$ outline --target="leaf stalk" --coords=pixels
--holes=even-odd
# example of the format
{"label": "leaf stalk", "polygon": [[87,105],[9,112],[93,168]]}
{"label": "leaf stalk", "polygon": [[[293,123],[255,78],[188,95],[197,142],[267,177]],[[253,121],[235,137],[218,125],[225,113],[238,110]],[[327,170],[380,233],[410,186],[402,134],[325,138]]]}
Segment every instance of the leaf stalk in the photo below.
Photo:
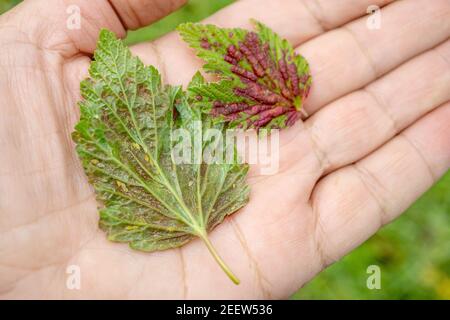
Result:
{"label": "leaf stalk", "polygon": [[220,256],[209,239],[207,235],[203,233],[199,235],[200,237],[204,242],[210,252],[214,258],[221,268],[234,284],[239,285],[240,281],[225,263]]}

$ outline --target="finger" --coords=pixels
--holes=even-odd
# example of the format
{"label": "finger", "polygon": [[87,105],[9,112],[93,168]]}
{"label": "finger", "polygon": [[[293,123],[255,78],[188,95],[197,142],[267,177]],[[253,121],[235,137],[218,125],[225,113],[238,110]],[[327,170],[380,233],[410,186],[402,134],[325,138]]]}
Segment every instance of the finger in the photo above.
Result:
{"label": "finger", "polygon": [[406,0],[393,3],[381,9],[381,28],[377,30],[369,30],[367,26],[367,18],[362,18],[339,29],[324,34],[303,44],[297,49],[310,63],[313,81],[312,89],[305,106],[307,113],[312,114],[326,104],[352,91],[362,87],[416,55],[433,47],[449,38],[450,34],[450,2],[446,0],[438,0],[430,2],[426,0]]}
{"label": "finger", "polygon": [[109,0],[110,3],[119,17],[125,29],[132,30],[145,26],[167,15],[171,12],[177,9],[187,2],[187,0],[162,0],[158,1],[152,0],[153,1],[145,0]]}
{"label": "finger", "polygon": [[314,143],[315,152],[319,158],[323,174],[358,160],[374,150],[427,113],[450,99],[450,40],[443,44],[415,58],[363,89],[352,93],[324,107],[305,122],[305,127]]}
{"label": "finger", "polygon": [[[365,15],[369,5],[374,5],[382,6],[394,0],[350,0],[334,1],[318,0],[314,1],[304,0],[247,0],[237,2],[223,9],[204,21],[206,23],[216,24],[223,27],[232,27],[253,28],[249,20],[253,18],[267,24],[282,36],[287,39],[295,46],[304,41],[320,34],[329,29],[337,27],[355,18]],[[145,63],[155,65],[164,70],[166,81],[177,84],[187,84],[191,77],[203,64],[200,60],[195,58],[194,52],[184,43],[180,39],[176,32],[173,32],[154,42],[133,46],[132,50],[143,59]]]}
{"label": "finger", "polygon": [[49,50],[55,50],[65,57],[70,57],[80,52],[85,53],[92,53],[95,48],[96,42],[100,28],[108,28],[121,37],[125,36],[127,29],[133,29],[144,26],[161,18],[184,4],[187,0],[94,0],[75,0],[70,2],[57,0],[37,0],[33,1],[26,1],[1,18],[5,25],[14,26],[15,31],[14,35],[22,38],[26,43],[31,42]]}
{"label": "finger", "polygon": [[323,254],[320,259],[324,266],[338,259],[364,241],[374,233],[382,226],[395,218],[406,209],[442,175],[450,168],[450,103],[446,103],[406,130],[374,153],[352,165],[341,169],[323,178],[318,184],[312,196],[312,203],[317,218],[315,238],[318,246]]}
{"label": "finger", "polygon": [[237,27],[252,29],[253,26],[249,19],[255,19],[264,23],[269,26],[294,45],[297,45],[320,34],[344,24],[354,19],[365,15],[369,6],[374,5],[383,6],[393,1],[392,0],[370,1],[348,0],[338,1],[316,0],[312,1],[306,0],[286,0],[282,1],[272,0],[245,0],[228,7],[209,18],[205,20],[205,23],[212,23],[224,27],[234,28]]}

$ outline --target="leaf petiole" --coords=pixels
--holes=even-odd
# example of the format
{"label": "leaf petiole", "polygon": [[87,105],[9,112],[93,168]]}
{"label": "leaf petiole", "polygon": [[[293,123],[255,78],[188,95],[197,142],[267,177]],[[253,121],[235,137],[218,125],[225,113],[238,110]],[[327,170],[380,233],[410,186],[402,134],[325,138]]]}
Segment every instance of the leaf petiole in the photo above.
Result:
{"label": "leaf petiole", "polygon": [[230,269],[225,263],[219,255],[211,242],[206,234],[207,233],[204,233],[199,235],[199,236],[204,242],[210,252],[214,258],[221,268],[226,274],[234,284],[239,285],[240,281],[233,273]]}

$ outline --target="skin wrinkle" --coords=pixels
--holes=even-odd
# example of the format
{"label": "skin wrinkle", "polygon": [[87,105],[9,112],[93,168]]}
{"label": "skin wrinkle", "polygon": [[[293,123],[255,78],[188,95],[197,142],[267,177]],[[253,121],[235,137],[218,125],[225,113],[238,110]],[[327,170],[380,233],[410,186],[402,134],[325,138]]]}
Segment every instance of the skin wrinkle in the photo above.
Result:
{"label": "skin wrinkle", "polygon": [[[282,175],[289,177],[294,175],[298,175],[300,174],[298,173],[303,171],[303,176],[307,176],[320,177],[321,175],[322,170],[318,171],[312,170],[308,174],[304,173],[304,168],[295,166],[290,167],[292,168],[288,168],[285,170],[281,170],[276,173],[278,177]],[[269,183],[272,177],[272,175],[259,175],[261,176],[256,176],[250,177],[252,178],[248,180],[248,184],[253,187],[254,186],[264,184],[264,182]],[[308,192],[312,192],[309,189]]]}
{"label": "skin wrinkle", "polygon": [[[76,158],[73,152],[71,152],[73,149],[73,143],[71,138],[71,134],[72,128],[69,127],[70,121],[68,121],[69,117],[68,112],[68,108],[64,107],[68,105],[64,98],[64,95],[56,97],[56,92],[53,101],[61,101],[62,108],[56,108],[57,111],[54,113],[61,116],[65,121],[59,121],[56,118],[57,131],[61,130],[65,133],[62,135],[58,135],[59,139],[63,145],[62,150],[66,151],[68,152],[64,152],[63,158],[66,163],[73,164]],[[69,177],[73,173],[69,169],[70,166],[63,166],[62,171],[65,177]],[[64,71],[63,64],[60,62],[58,70],[59,78],[64,80]],[[62,87],[63,92],[66,92],[67,88],[66,84],[64,81]],[[49,84],[48,87],[53,87],[49,78],[48,80]],[[73,193],[76,193],[75,189]],[[72,184],[72,189],[74,188]]]}
{"label": "skin wrinkle", "polygon": [[378,194],[375,187],[371,187],[375,185],[384,190],[388,192],[383,186],[381,182],[371,173],[366,169],[359,163],[356,163],[350,166],[354,171],[361,182],[368,192],[376,202],[379,208],[379,219],[380,223],[379,228],[385,225],[390,220],[388,211],[382,199]]}
{"label": "skin wrinkle", "polygon": [[[41,219],[51,214],[57,213],[77,206],[83,204],[89,200],[94,197],[94,194],[91,192],[89,196],[81,200],[77,200],[73,203],[67,206],[65,206],[61,208],[54,209],[50,211],[44,212],[44,214],[39,216],[35,219],[29,222],[12,227],[8,232],[13,231],[18,228],[26,226],[37,222]],[[62,166],[63,167],[70,167],[74,164],[69,162]],[[51,170],[45,169],[41,170],[43,171],[37,171],[40,173],[44,173],[45,171],[49,172]],[[73,172],[74,171],[70,171],[66,169],[70,176]],[[36,175],[35,171],[32,175]]]}
{"label": "skin wrinkle", "polygon": [[136,289],[139,286],[137,286],[143,278],[145,271],[145,263],[142,263],[142,266],[140,271],[136,274],[136,278],[134,282],[134,285],[131,285],[130,287],[125,294],[125,296],[128,298],[126,299],[131,299],[134,297],[133,294]]}
{"label": "skin wrinkle", "polygon": [[316,197],[315,193],[313,193],[309,202],[313,215],[313,231],[312,235],[311,240],[315,249],[316,256],[318,257],[318,262],[321,270],[326,268],[331,262],[330,261],[325,254],[325,252],[323,249],[323,238],[324,234],[323,227],[320,221],[320,213],[317,209],[316,201]]}
{"label": "skin wrinkle", "polygon": [[[299,141],[299,137],[304,130],[303,121],[299,119],[294,126],[289,129],[296,130],[296,134],[291,137],[288,136],[290,140],[286,140],[286,136],[280,136],[280,141],[279,150],[281,155],[283,149],[288,149],[294,145],[297,146]],[[253,185],[258,184],[267,180],[271,175],[262,175],[258,173],[259,169],[259,164],[258,163],[251,167],[247,178],[248,184]],[[290,169],[285,165],[280,165],[280,167],[276,174],[281,174]],[[290,162],[294,163],[298,161],[298,159],[294,159],[290,158]],[[284,134],[281,131],[280,134]],[[244,152],[247,153],[247,151]]]}
{"label": "skin wrinkle", "polygon": [[[147,24],[138,13],[142,8],[137,9],[133,4],[134,2],[128,2],[125,4],[127,8],[126,12],[121,12],[120,7],[115,5],[115,0],[107,0],[108,3],[114,11],[116,15],[120,21],[125,30],[134,30],[139,28],[139,26],[144,26]],[[166,0],[169,4],[168,6],[162,2],[154,1],[151,5],[151,12],[156,13],[156,17],[161,16],[166,12],[170,12],[174,10],[186,1],[179,2],[171,0]],[[149,9],[144,6],[144,10],[149,10]]]}
{"label": "skin wrinkle", "polygon": [[[38,43],[31,41],[26,33],[21,32],[20,29],[16,28],[12,26],[15,31],[14,32],[20,31],[22,34],[26,36],[26,40],[18,41],[15,40],[10,42],[4,43],[1,44],[4,49],[6,45],[15,45],[19,44],[32,46],[33,48],[42,53],[42,55],[36,55],[39,59],[41,63],[37,66],[31,65],[33,66],[20,66],[26,69],[40,71],[46,73],[51,73],[60,74],[60,72],[53,72],[53,66],[45,61],[48,59],[53,59],[54,57],[52,53],[58,56],[58,51],[43,47]],[[5,68],[11,66],[7,65],[4,65]],[[46,76],[47,82],[50,80]],[[14,65],[15,69],[18,66]]]}
{"label": "skin wrinkle", "polygon": [[[21,69],[37,71],[45,73],[50,73],[54,71],[50,69],[44,69],[43,66],[38,66],[32,65],[34,66],[29,65],[25,65],[23,66],[17,66],[16,65],[17,69]],[[5,44],[1,44],[1,46],[3,50],[10,45],[13,46],[17,46],[17,44],[29,45],[33,47],[39,51],[43,50],[45,50],[40,48],[34,43],[27,42],[23,41],[17,41],[13,42],[13,41]],[[5,64],[6,65],[0,65],[2,68],[6,69],[6,67],[10,67],[9,66]]]}
{"label": "skin wrinkle", "polygon": [[[47,269],[54,266],[57,268],[58,264],[63,264],[63,262],[57,261],[55,262],[49,263],[42,265],[38,267],[24,268],[22,267],[20,268],[29,271],[24,275],[19,277],[10,283],[7,283],[7,286],[11,287],[9,289],[6,293],[11,292],[17,285],[19,283],[25,280],[30,277],[31,273],[34,272],[42,270]],[[62,261],[66,261],[65,266],[66,265],[67,265],[70,260],[76,255],[76,253],[81,251],[84,246],[88,243],[95,237],[98,232],[96,233],[94,232],[91,238],[86,239],[85,241],[81,243],[79,249],[77,250],[75,249],[73,254],[66,258],[66,260],[63,257]],[[0,294],[4,294],[4,289],[0,288]],[[7,267],[9,266],[2,263],[0,264]]]}
{"label": "skin wrinkle", "polygon": [[94,233],[93,237],[80,249],[91,251],[99,250],[102,251],[109,250],[107,251],[117,252],[123,254],[124,254],[129,258],[135,260],[135,262],[138,262],[137,258],[139,257],[135,256],[135,251],[130,251],[127,245],[123,243],[120,243],[116,242],[112,243],[112,246],[106,248],[104,247],[98,246],[88,247],[86,246],[90,244],[90,242],[95,242],[97,237],[102,239],[102,241],[108,239],[105,239],[105,236],[103,231],[99,229]]}
{"label": "skin wrinkle", "polygon": [[15,287],[12,283],[12,285],[8,284],[4,284],[3,286],[3,283],[1,287],[0,285],[0,294],[1,296],[5,296],[10,293],[12,292]]}
{"label": "skin wrinkle", "polygon": [[[139,15],[138,15],[136,10],[132,4],[131,2],[128,7],[129,11],[130,12],[132,16],[131,19],[133,20],[133,24],[136,24],[140,26],[140,25],[144,25],[144,22],[143,24]],[[126,29],[131,29],[130,26],[129,27],[127,24]],[[107,0],[112,3],[114,1],[112,0]],[[124,0],[120,0],[122,1]]]}
{"label": "skin wrinkle", "polygon": [[[436,53],[440,58],[442,58],[445,63],[447,63],[447,64],[450,70],[450,58],[446,56],[441,52],[440,52],[439,48],[442,48],[443,44],[439,45],[437,45],[432,51]],[[450,43],[450,40],[446,41],[443,43]]]}
{"label": "skin wrinkle", "polygon": [[[38,267],[27,267],[29,268],[21,267],[11,266],[1,263],[1,265],[11,268],[18,268],[29,271],[23,276],[19,277],[10,283],[5,284],[7,285],[2,284],[2,288],[0,288],[0,294],[3,295],[7,294],[13,291],[17,284],[27,279],[31,276],[31,272],[41,271],[55,266],[58,270],[62,270],[68,263],[70,261],[75,257],[76,257],[77,253],[81,252],[83,248],[97,236],[98,231],[93,233],[92,237],[89,238],[80,244],[78,250],[74,250],[74,254],[72,254],[66,259],[62,259],[67,263],[57,262],[59,261],[45,264]],[[14,229],[25,226],[32,223],[27,223],[27,224],[16,227]],[[74,206],[78,204],[82,204],[86,201],[81,201],[74,205]],[[39,220],[48,215],[44,215],[35,220]],[[58,272],[55,272],[54,280],[57,276]],[[3,286],[7,286],[9,288],[4,289]],[[68,208],[64,208],[60,210],[62,211]],[[13,228],[7,232],[13,231]],[[63,297],[62,291],[60,297]],[[57,268],[59,264],[61,266],[58,268]]]}
{"label": "skin wrinkle", "polygon": [[257,185],[266,182],[269,178],[270,180],[270,175],[249,175],[247,179],[247,183],[251,186]]}
{"label": "skin wrinkle", "polygon": [[[330,29],[327,25],[326,21],[324,18],[323,14],[323,10],[319,3],[316,0],[310,1],[299,0],[299,1],[308,13],[317,26],[321,29],[319,33],[324,33]],[[311,7],[310,3],[314,3]],[[313,10],[312,6],[316,7]]]}
{"label": "skin wrinkle", "polygon": [[[25,270],[23,271],[27,274],[22,277],[12,281],[11,283],[5,285],[13,285],[20,281],[27,276],[28,276],[28,274],[34,271],[38,271],[52,266],[55,266],[62,263],[59,261],[56,262],[50,263],[45,264],[41,266],[35,267],[27,267],[15,266],[2,263],[1,264],[2,267],[13,269],[18,269]],[[0,293],[2,291],[1,287],[0,289]]]}
{"label": "skin wrinkle", "polygon": [[[5,290],[0,287],[0,293],[1,295],[5,295],[4,298],[7,299],[8,299],[6,295],[6,294],[14,292],[14,290],[17,286],[19,283],[23,282],[28,279],[34,276],[36,274],[29,272],[31,273],[29,273],[23,277],[13,282],[15,283],[10,284],[10,286],[5,293],[3,290]],[[39,272],[38,271],[44,272],[48,269],[55,268],[57,267],[58,263],[52,263],[40,268],[35,270],[35,272]]]}
{"label": "skin wrinkle", "polygon": [[[91,59],[85,55],[79,54],[68,59],[63,63],[62,70],[62,75],[65,83],[64,87],[67,98],[67,105],[69,106],[67,116],[68,114],[67,122],[73,127],[79,119],[80,113],[79,109],[77,105],[72,107],[73,101],[78,101],[81,97],[81,93],[79,89],[79,83],[86,78],[89,74],[89,66]],[[73,71],[74,73],[75,66],[80,66],[74,77]]]}
{"label": "skin wrinkle", "polygon": [[382,73],[378,70],[377,65],[374,61],[367,47],[362,44],[353,30],[347,25],[340,28],[339,29],[350,35],[359,50],[365,58],[368,66],[369,68],[372,72],[372,80],[376,79],[382,75]]}
{"label": "skin wrinkle", "polygon": [[[65,263],[65,266],[72,264],[77,264],[76,261],[79,256],[83,252],[91,250],[99,250],[103,251],[108,250],[122,254],[125,254],[129,258],[135,260],[136,263],[139,263],[137,257],[131,251],[122,248],[122,244],[118,243],[115,243],[115,246],[106,248],[101,247],[93,247],[87,248],[87,246],[95,241],[99,237],[104,238],[104,233],[98,228],[92,235],[92,236],[85,240],[74,253],[71,257],[69,257]],[[127,290],[127,295],[131,293],[135,288],[131,287]],[[145,269],[145,265],[143,265],[141,270],[142,275]],[[139,273],[136,279],[136,284],[139,279]]]}
{"label": "skin wrinkle", "polygon": [[[272,177],[269,175],[253,174],[248,176],[247,181],[249,185],[255,185],[263,183]],[[278,176],[283,175],[292,171],[293,167],[294,166],[279,166],[282,167],[278,169],[276,173]]]}
{"label": "skin wrinkle", "polygon": [[93,193],[92,192],[89,196],[84,199],[80,200],[77,200],[77,202],[63,207],[61,208],[55,209],[45,212],[45,214],[39,216],[31,221],[25,223],[20,225],[15,226],[12,228],[10,228],[6,231],[2,231],[3,235],[16,231],[16,229],[22,228],[36,223],[45,218],[53,214],[61,213],[61,212],[66,210],[83,204],[95,197]]}
{"label": "skin wrinkle", "polygon": [[[65,266],[62,263],[58,265],[57,263],[53,264],[55,265],[47,266],[47,270],[49,268],[54,268],[55,270],[56,271],[52,272],[50,277],[51,279],[46,287],[52,287],[56,289],[59,293],[54,297],[60,298],[64,297],[64,291],[66,283],[65,278],[66,274],[65,270],[66,270]],[[42,293],[46,296],[40,296],[39,299],[51,299],[53,298],[50,292],[49,292]],[[65,285],[57,285],[60,284],[62,283]],[[59,288],[59,290],[57,289],[55,288]],[[39,270],[43,270],[43,267],[42,269]]]}
{"label": "skin wrinkle", "polygon": [[[355,91],[352,95],[356,94],[359,92],[361,92],[368,95],[368,98],[374,101],[376,107],[390,120],[385,122],[389,130],[389,122],[391,122],[391,129],[388,133],[389,138],[393,137],[398,133],[405,127],[409,126],[414,121],[409,121],[406,123],[400,123],[392,114],[389,110],[396,110],[391,106],[390,106],[384,101],[384,97],[379,93],[377,95],[376,91],[372,90],[372,84],[376,84],[380,82],[380,80],[383,84],[386,80],[383,78],[369,85],[358,91]],[[332,171],[336,170],[337,168],[333,163]],[[434,51],[438,51],[435,49],[431,49],[428,53]],[[366,106],[367,107],[373,107],[373,103]],[[435,47],[438,48],[442,48],[442,44]],[[420,59],[420,57],[416,57],[411,60]],[[414,117],[416,119],[421,116],[418,115]],[[435,109],[434,107],[428,109],[432,110]],[[380,142],[378,145],[381,145],[381,140]],[[435,103],[434,106],[438,106]],[[421,57],[425,55],[424,53]]]}
{"label": "skin wrinkle", "polygon": [[[71,51],[75,52],[77,48],[75,44],[69,37],[65,38],[61,38],[60,40],[55,43],[51,40],[53,40],[52,36],[55,34],[54,29],[61,27],[56,25],[50,25],[43,27],[40,34],[38,33],[35,39],[42,47],[46,49],[48,48],[52,51],[54,51],[63,58],[71,57],[65,54]],[[67,8],[72,3],[67,3],[67,0],[63,0]],[[47,17],[42,16],[41,19],[46,19]]]}
{"label": "skin wrinkle", "polygon": [[[9,292],[13,291],[15,288],[19,283],[24,281],[33,275],[32,272],[43,271],[46,269],[52,268],[54,267],[58,269],[60,269],[64,267],[64,265],[68,265],[72,257],[70,257],[65,260],[66,263],[59,261],[51,263],[48,263],[38,267],[25,268],[21,267],[20,268],[24,270],[28,271],[25,275],[21,276],[9,283],[3,284],[2,283],[0,287],[0,294],[2,295]],[[5,293],[5,289],[1,287],[1,286],[5,286],[9,287]],[[9,267],[9,266],[2,263],[0,264],[3,266]],[[15,268],[19,268],[20,267],[13,267]],[[59,264],[59,268],[58,267]]]}
{"label": "skin wrinkle", "polygon": [[371,90],[369,86],[364,87],[361,91],[365,93],[375,102],[375,106],[388,118],[392,125],[392,129],[389,131],[392,131],[391,137],[392,136],[401,131],[401,127],[397,121],[389,111],[390,109],[388,105],[386,103],[383,98],[378,95],[372,90]]}
{"label": "skin wrinkle", "polygon": [[117,9],[112,0],[106,0],[107,4],[111,7],[114,12],[116,16],[119,20],[123,29],[127,30],[128,28],[127,24]]}
{"label": "skin wrinkle", "polygon": [[[134,18],[137,23],[138,26],[145,25],[141,20],[140,16],[138,15],[136,10],[132,4],[130,4],[129,7],[130,11],[132,14]],[[130,29],[132,28],[128,28],[126,29]],[[110,1],[112,0],[108,0]]]}
{"label": "skin wrinkle", "polygon": [[[91,236],[87,237],[85,241],[80,241],[80,243],[77,248],[73,247],[74,248],[73,250],[72,257],[79,252],[91,241],[98,235],[100,231],[98,227],[97,229],[98,223],[98,216],[96,215],[90,215],[88,219],[89,221],[93,220],[91,224],[85,224],[83,228],[87,229],[85,230],[90,230],[92,234]],[[90,189],[93,198],[95,195],[92,189]],[[86,213],[81,213],[79,217],[84,217],[82,216]],[[90,225],[97,227],[93,230],[91,230],[94,229]]]}
{"label": "skin wrinkle", "polygon": [[[59,288],[59,290],[57,289],[58,294],[56,294],[56,297],[63,298],[65,297],[65,292],[67,289],[67,282],[66,284],[67,278],[67,274],[66,272],[68,263],[66,263],[66,267],[65,269],[63,265],[57,266],[56,265],[56,270],[54,274],[53,283],[55,288]],[[65,285],[60,285],[63,283]]]}
{"label": "skin wrinkle", "polygon": [[[156,0],[153,4],[152,2],[152,9],[157,12],[159,13],[163,13],[164,11],[164,7],[162,5],[162,1],[161,4],[157,1]],[[166,0],[166,2],[170,2],[171,5],[169,6],[173,8],[174,6],[174,1],[172,0]],[[171,11],[173,10],[168,10]]]}
{"label": "skin wrinkle", "polygon": [[[71,95],[68,93],[70,92],[69,87],[69,82],[64,81],[62,85],[65,98],[64,101],[64,106],[69,106],[66,108],[61,108],[61,111],[63,114],[64,121],[62,121],[63,126],[64,138],[66,147],[69,151],[73,150],[74,145],[71,136],[73,130],[72,126],[73,126],[71,119],[70,112],[74,110],[69,107],[70,105]],[[65,65],[64,61],[59,67],[60,79],[66,79]],[[69,152],[70,157],[73,162],[75,159],[74,154],[75,153]]]}
{"label": "skin wrinkle", "polygon": [[430,176],[431,181],[431,185],[432,184],[438,180],[438,178],[434,173],[430,165],[423,154],[417,146],[402,132],[398,136],[404,139],[411,148],[416,152],[423,162]]}
{"label": "skin wrinkle", "polygon": [[182,285],[182,298],[183,300],[187,299],[188,294],[187,275],[187,270],[183,252],[183,248],[185,247],[181,247],[177,248],[177,250],[179,253],[180,265],[181,269]]}
{"label": "skin wrinkle", "polygon": [[[49,101],[52,101],[51,108],[53,110],[58,110],[57,106],[57,102],[65,99],[61,99],[62,93],[58,94],[58,90],[51,90],[44,93],[48,95]],[[51,68],[51,63],[49,63],[49,57],[44,54],[42,55],[38,55],[38,58],[41,64],[41,65]],[[52,86],[53,83],[50,77],[43,77],[46,83],[46,87],[52,88],[58,87],[58,83],[56,86]],[[54,118],[54,123],[57,125],[56,130],[58,131],[59,127],[61,126],[61,122],[59,121],[57,112],[53,113],[51,113]],[[62,60],[58,58],[58,64],[60,68],[55,71],[55,75],[61,78],[62,74],[61,70]],[[67,158],[67,154],[64,158],[65,159]]]}
{"label": "skin wrinkle", "polygon": [[266,279],[262,273],[256,260],[252,254],[248,245],[246,241],[245,237],[238,224],[234,219],[229,219],[229,223],[231,224],[232,228],[244,251],[250,263],[250,268],[253,269],[256,278],[256,282],[262,293],[263,299],[272,299],[270,292],[265,288],[264,283],[265,282],[271,286],[269,281]]}
{"label": "skin wrinkle", "polygon": [[148,44],[153,53],[153,57],[154,55],[156,58],[156,62],[159,68],[159,71],[161,75],[161,77],[163,81],[167,81],[167,70],[166,64],[164,60],[158,47],[154,42],[148,42]]}
{"label": "skin wrinkle", "polygon": [[[65,42],[60,40],[56,43],[52,43],[51,35],[53,35],[55,29],[61,27],[55,25],[43,24],[42,28],[38,30],[37,29],[33,30],[33,37],[42,49],[46,51],[54,51],[63,58],[67,58],[71,57],[65,53],[72,51],[74,52],[78,50],[75,44],[70,38],[66,39],[69,47],[65,48]],[[35,17],[31,17],[36,20],[40,20],[44,21],[48,18],[44,15],[39,15],[39,18]],[[67,7],[71,4],[64,0],[64,5]],[[47,46],[45,40],[50,40]],[[39,31],[41,31],[41,34],[34,34]],[[21,33],[28,35],[27,31]],[[17,11],[19,18],[20,19],[19,11]],[[36,12],[38,13],[33,14],[40,14],[40,12]],[[18,27],[17,29],[21,31]]]}
{"label": "skin wrinkle", "polygon": [[57,54],[58,54],[63,58],[65,59],[66,57],[70,59],[71,55],[66,55],[66,53],[71,51],[75,51],[77,50],[73,42],[69,39],[63,39],[67,41],[64,41],[62,40],[57,43],[56,43],[53,45],[49,45],[48,47]]}
{"label": "skin wrinkle", "polygon": [[[307,13],[311,16],[312,19],[315,23],[321,30],[318,34],[316,34],[311,37],[305,40],[311,40],[311,39],[326,33],[328,31],[333,30],[333,28],[338,29],[338,27],[346,23],[339,23],[334,25],[332,21],[326,21],[328,20],[324,14],[326,11],[323,7],[320,0],[297,0],[302,3],[302,5]],[[386,2],[376,4],[382,8],[387,7],[397,1],[384,1]],[[352,19],[354,21],[363,16],[367,13],[363,11]],[[301,42],[295,44],[294,47],[300,46]],[[295,48],[296,50],[299,48]]]}
{"label": "skin wrinkle", "polygon": [[19,171],[11,172],[0,173],[0,177],[5,176],[11,176],[11,175],[24,177],[37,175],[56,170],[58,170],[69,167],[74,166],[74,164],[70,162],[68,163],[64,163],[64,162],[56,166],[47,167],[43,166],[42,168],[35,169],[27,171],[17,172]]}
{"label": "skin wrinkle", "polygon": [[321,148],[317,138],[314,132],[314,125],[307,121],[305,127],[308,136],[312,146],[312,148],[318,162],[321,174],[322,175],[326,172],[327,168],[329,168],[331,163],[326,153],[323,148]]}
{"label": "skin wrinkle", "polygon": [[[119,22],[120,26],[119,27],[120,31],[117,30],[116,34],[119,36],[125,36],[126,32],[123,21],[121,20],[121,16],[116,12],[115,7],[110,4],[110,0],[106,0],[109,5],[109,6],[114,13],[115,16]],[[105,22],[109,19],[106,15],[104,11],[105,10],[100,10],[100,12]],[[98,33],[95,33],[91,35],[91,39],[95,40],[98,36]],[[94,25],[91,21],[88,20],[90,25],[94,28],[88,28],[88,30],[92,29],[96,29]],[[93,56],[93,51],[92,53],[88,52],[85,53],[88,57]],[[90,20],[94,20],[94,18],[90,16]],[[72,57],[73,55],[69,56]]]}

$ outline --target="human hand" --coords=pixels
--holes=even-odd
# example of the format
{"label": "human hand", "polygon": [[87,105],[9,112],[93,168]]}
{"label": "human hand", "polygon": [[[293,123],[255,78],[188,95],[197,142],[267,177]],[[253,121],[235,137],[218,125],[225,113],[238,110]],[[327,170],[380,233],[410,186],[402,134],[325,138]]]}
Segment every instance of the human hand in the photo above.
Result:
{"label": "human hand", "polygon": [[[402,1],[380,0],[309,1],[242,0],[219,12],[206,21],[222,26],[250,28],[249,18],[259,20],[290,41],[310,63],[314,85],[304,108],[311,117],[280,133],[280,170],[276,175],[260,176],[254,170],[249,180],[252,189],[249,205],[227,219],[210,234],[211,240],[224,259],[242,282],[237,287],[223,274],[199,239],[178,249],[148,254],[131,250],[124,245],[109,242],[97,226],[98,217],[95,198],[76,156],[70,135],[78,118],[79,83],[86,75],[99,29],[105,27],[124,37],[125,31],[149,24],[182,4],[183,0],[71,1],[79,6],[82,18],[80,31],[66,29],[67,2],[55,0],[27,1],[0,17],[0,86],[1,106],[0,129],[0,292],[3,298],[286,298],[324,268],[353,249],[402,212],[450,167],[450,24],[450,3],[445,0],[406,0]],[[185,85],[202,63],[176,34],[172,33],[156,41],[137,45],[130,49],[144,61],[160,69],[166,82]],[[369,30],[366,25],[366,8],[374,4],[382,6],[381,30]],[[66,268],[71,265],[80,266],[81,290],[68,290]]]}

